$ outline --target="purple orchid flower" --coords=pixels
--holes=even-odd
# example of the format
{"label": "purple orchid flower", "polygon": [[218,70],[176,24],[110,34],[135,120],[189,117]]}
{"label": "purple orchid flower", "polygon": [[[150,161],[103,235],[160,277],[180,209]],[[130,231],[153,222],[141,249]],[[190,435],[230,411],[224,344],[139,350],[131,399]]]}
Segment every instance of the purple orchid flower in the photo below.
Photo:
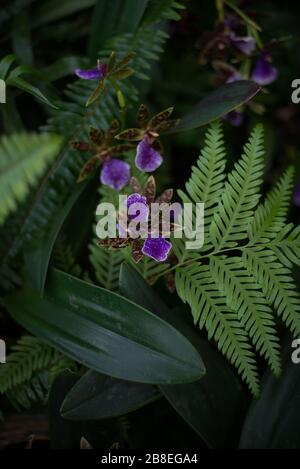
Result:
{"label": "purple orchid flower", "polygon": [[229,14],[224,20],[224,25],[229,29],[232,31],[238,31],[242,25],[243,24],[240,17],[234,14]]}
{"label": "purple orchid flower", "polygon": [[127,185],[130,179],[130,165],[123,161],[118,159],[113,159],[104,162],[102,168],[100,178],[101,183],[110,187],[118,191],[122,189],[126,185]]}
{"label": "purple orchid flower", "polygon": [[248,56],[252,54],[254,51],[256,47],[256,42],[254,38],[250,36],[240,37],[235,34],[235,33],[231,32],[229,35],[229,40],[232,45],[244,54]]}
{"label": "purple orchid flower", "polygon": [[83,70],[85,69],[76,68],[75,73],[79,78],[87,80],[99,80],[103,78],[107,75],[107,64],[103,63],[98,63],[97,67],[91,69]]}
{"label": "purple orchid flower", "polygon": [[235,70],[233,70],[231,74],[229,76],[226,81],[226,83],[233,83],[237,81],[243,80],[243,76],[242,75],[239,71]]}
{"label": "purple orchid flower", "polygon": [[277,79],[278,75],[278,70],[272,66],[271,62],[271,58],[269,55],[263,54],[257,61],[253,70],[252,75],[252,80],[258,84],[263,86],[268,85],[272,83]]}
{"label": "purple orchid flower", "polygon": [[300,183],[298,183],[295,190],[293,198],[293,201],[296,206],[300,207]]}
{"label": "purple orchid flower", "polygon": [[138,144],[137,148],[137,152],[136,156],[135,163],[138,169],[144,172],[152,172],[156,170],[162,163],[163,159],[159,152],[154,149],[147,141],[147,138],[143,137],[145,138]]}
{"label": "purple orchid flower", "polygon": [[241,126],[244,120],[244,114],[245,113],[234,110],[224,116],[224,119],[232,125],[236,127]]}
{"label": "purple orchid flower", "polygon": [[142,248],[142,253],[147,256],[153,258],[154,260],[158,262],[162,262],[166,260],[170,251],[172,247],[172,243],[163,238],[150,238],[150,237],[146,239]]}
{"label": "purple orchid flower", "polygon": [[139,221],[148,221],[149,215],[149,206],[148,206],[146,197],[141,195],[137,193],[133,193],[127,197],[127,206],[128,212],[131,212],[130,207],[132,207],[132,208],[135,213],[135,214],[128,213],[129,219],[133,220],[138,217],[139,217]]}

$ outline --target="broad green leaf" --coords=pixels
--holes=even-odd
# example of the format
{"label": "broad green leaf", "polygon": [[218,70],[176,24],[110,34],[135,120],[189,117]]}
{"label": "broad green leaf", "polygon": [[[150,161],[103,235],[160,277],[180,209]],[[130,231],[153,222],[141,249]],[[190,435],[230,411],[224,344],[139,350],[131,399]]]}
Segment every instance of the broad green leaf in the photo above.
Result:
{"label": "broad green leaf", "polygon": [[192,111],[181,118],[177,126],[166,132],[168,134],[193,129],[204,125],[223,116],[239,106],[253,98],[259,91],[260,87],[252,81],[247,80],[243,80],[237,82],[223,85],[203,99],[192,109]]}
{"label": "broad green leaf", "polygon": [[52,270],[47,282],[43,299],[28,287],[6,298],[6,306],[13,318],[33,334],[43,339],[70,357],[92,369],[117,378],[146,383],[176,383],[196,381],[203,375],[203,365],[198,353],[185,337],[170,325],[143,308],[114,293],[87,283],[57,270]]}
{"label": "broad green leaf", "polygon": [[283,372],[280,380],[276,379],[270,372],[266,373],[263,379],[261,396],[259,400],[254,400],[249,409],[242,431],[240,445],[240,449],[299,449],[300,445],[300,381],[299,364],[292,363],[292,354],[295,353],[298,359],[299,353],[292,347],[293,337],[287,336],[283,349]]}
{"label": "broad green leaf", "polygon": [[15,55],[11,54],[12,55],[8,55],[3,58],[0,63],[0,78],[2,79],[6,79],[7,73],[8,73],[11,66],[15,61],[16,59]]}
{"label": "broad green leaf", "polygon": [[125,444],[126,423],[120,419],[110,419],[98,421],[72,421],[64,419],[59,412],[63,401],[66,395],[78,380],[79,376],[66,370],[58,376],[54,383],[50,392],[48,407],[50,441],[51,449],[83,449],[81,443],[84,437],[93,449],[100,450],[104,448],[110,448],[115,441],[120,442],[120,446],[123,448]]}
{"label": "broad green leaf", "polygon": [[56,217],[43,238],[43,242],[39,243],[34,240],[26,244],[26,248],[24,250],[24,256],[27,267],[27,272],[30,280],[40,294],[42,295],[46,279],[47,272],[52,250],[56,239],[61,228],[72,208],[84,191],[86,187],[87,183],[82,183],[77,185],[65,204],[61,206],[57,212]]}
{"label": "broad green leaf", "polygon": [[201,437],[211,448],[220,448],[233,446],[237,443],[243,416],[246,407],[247,399],[241,384],[225,360],[208,342],[204,340],[185,322],[185,318],[179,310],[169,310],[150,286],[147,285],[135,269],[125,263],[121,268],[120,281],[120,290],[124,295],[168,321],[189,339],[197,349],[202,357],[207,369],[206,375],[196,382],[191,384],[159,386],[160,390],[174,408],[181,416]]}
{"label": "broad green leaf", "polygon": [[82,436],[82,426],[81,422],[71,422],[62,418],[60,414],[60,407],[66,395],[72,387],[73,387],[80,377],[76,374],[66,370],[57,377],[54,382],[51,389],[48,402],[49,428],[50,443],[51,449],[79,449],[79,443]]}
{"label": "broad green leaf", "polygon": [[24,91],[32,95],[40,101],[46,104],[55,109],[57,109],[57,106],[56,106],[46,97],[44,93],[43,93],[35,86],[26,81],[22,78],[18,77],[13,77],[8,79],[6,83],[10,86],[15,86],[15,87]]}
{"label": "broad green leaf", "polygon": [[107,418],[112,418],[124,415],[148,404],[159,398],[160,394],[154,386],[117,379],[103,375],[94,371],[88,371],[76,384],[67,395],[62,405],[61,413],[64,418],[74,420],[95,420]]}

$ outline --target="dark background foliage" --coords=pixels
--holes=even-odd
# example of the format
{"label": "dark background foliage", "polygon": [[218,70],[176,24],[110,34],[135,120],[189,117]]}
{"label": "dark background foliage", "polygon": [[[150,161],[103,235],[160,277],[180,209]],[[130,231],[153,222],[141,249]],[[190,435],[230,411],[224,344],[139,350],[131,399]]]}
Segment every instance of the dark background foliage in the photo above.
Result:
{"label": "dark background foliage", "polygon": [[[0,426],[0,447],[24,447],[28,442],[28,432],[35,435],[33,446],[48,447],[47,417],[48,409],[50,416],[52,447],[78,448],[81,436],[85,435],[92,446],[107,449],[115,445],[132,448],[180,449],[206,448],[209,444],[206,439],[199,436],[175,411],[164,397],[124,417],[110,419],[101,423],[81,422],[75,425],[61,418],[59,409],[67,392],[79,378],[66,372],[55,383],[50,395],[49,408],[39,407],[17,416],[10,403],[5,397],[0,397],[0,408],[6,418]],[[57,102],[62,98],[65,87],[74,81],[73,71],[77,65],[88,66],[95,57],[95,45],[89,43],[95,1],[77,1],[63,0],[55,2],[48,0],[0,0],[0,43],[1,57],[14,53],[20,62],[41,72],[41,76],[28,73],[29,81],[40,89],[50,101]],[[266,134],[267,163],[265,191],[290,163],[296,167],[296,180],[300,180],[299,150],[300,146],[300,106],[291,103],[291,83],[300,74],[299,35],[300,3],[293,1],[246,0],[238,3],[244,11],[251,12],[262,28],[265,42],[274,38],[285,38],[273,52],[273,63],[279,71],[279,79],[256,98],[256,102],[265,104],[265,114],[259,117],[247,109],[244,124],[238,129],[224,122],[229,158],[227,167],[231,168],[254,124],[262,121]],[[171,105],[175,106],[176,115],[183,115],[198,101],[216,88],[212,66],[199,64],[199,40],[203,32],[214,28],[216,17],[214,2],[207,0],[184,0],[185,9],[181,11],[181,20],[166,22],[164,27],[170,35],[160,61],[151,65],[151,80],[139,84],[144,101],[154,113]],[[159,176],[161,188],[173,187],[182,188],[198,155],[204,130],[198,129],[162,138],[169,158]],[[11,88],[9,104],[1,107],[0,132],[4,134],[26,130],[37,130],[45,126],[52,109],[16,88]],[[93,208],[97,201],[97,183],[95,179],[73,210],[81,210],[85,223],[76,224],[76,236],[73,240],[70,233],[74,231],[74,219],[70,216],[65,225],[65,234],[75,252],[82,269],[87,269],[87,247],[91,234],[90,227],[86,232],[84,226],[91,227],[93,212],[85,207]],[[231,439],[218,442],[217,446],[237,447],[250,396],[246,393],[239,405],[239,414],[235,419]],[[13,345],[23,332],[5,313],[0,311],[0,336],[5,338],[9,346]],[[1,229],[0,257],[6,253],[12,238],[11,233]],[[299,207],[292,205],[291,220],[297,224],[300,220]],[[170,307],[177,306],[177,298],[164,292],[165,300]],[[255,410],[251,409],[249,435],[256,425]],[[110,0],[115,8],[119,8],[119,0]],[[164,290],[164,285],[158,284],[157,291]],[[291,418],[290,430],[297,423]],[[31,207],[31,194],[26,204]],[[291,370],[291,379],[297,381]],[[247,440],[246,430],[242,437]],[[65,57],[73,57],[65,62]]]}

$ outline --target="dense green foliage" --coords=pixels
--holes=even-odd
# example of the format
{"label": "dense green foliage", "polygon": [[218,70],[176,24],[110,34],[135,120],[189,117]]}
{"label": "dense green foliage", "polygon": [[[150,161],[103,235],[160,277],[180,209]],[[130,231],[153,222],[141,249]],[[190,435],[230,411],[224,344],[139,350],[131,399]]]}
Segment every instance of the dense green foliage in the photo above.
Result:
{"label": "dense green foliage", "polygon": [[[290,67],[294,60],[285,35],[289,29],[283,18],[263,2],[254,2],[254,14],[243,1],[154,0],[10,0],[0,11],[2,55],[0,59],[0,78],[6,82],[7,104],[0,104],[0,337],[7,342],[7,362],[0,365],[0,430],[15,411],[37,413],[50,422],[49,440],[52,448],[144,448],[151,444],[156,448],[300,447],[297,397],[299,393],[296,366],[291,364],[292,340],[300,337],[300,300],[299,291],[300,235],[299,216],[291,202],[299,169],[298,156],[297,113],[286,101],[284,67],[277,66],[276,51],[281,52]],[[119,194],[138,193],[148,204],[161,199],[193,204],[204,203],[204,246],[190,251],[185,240],[169,236],[171,251],[161,263],[149,256],[129,237],[120,249],[119,237],[105,244],[96,237],[97,203],[109,202],[117,206]],[[270,93],[253,81],[253,66],[268,51],[280,76]],[[114,157],[130,166],[130,177],[120,193],[108,185],[99,174]],[[153,176],[139,167],[136,156],[141,141],[160,153],[162,163]],[[238,20],[237,36],[253,36],[254,53],[243,53],[223,22],[225,17]],[[75,69],[89,69],[106,65],[104,76],[95,80],[77,79]],[[227,122],[233,110],[244,114],[238,131]],[[282,416],[290,401],[292,408],[287,413],[291,428]],[[233,70],[240,72],[242,80],[231,80]],[[138,137],[121,140],[131,130]],[[277,28],[279,41],[271,41]],[[83,168],[88,170],[81,183]]]}

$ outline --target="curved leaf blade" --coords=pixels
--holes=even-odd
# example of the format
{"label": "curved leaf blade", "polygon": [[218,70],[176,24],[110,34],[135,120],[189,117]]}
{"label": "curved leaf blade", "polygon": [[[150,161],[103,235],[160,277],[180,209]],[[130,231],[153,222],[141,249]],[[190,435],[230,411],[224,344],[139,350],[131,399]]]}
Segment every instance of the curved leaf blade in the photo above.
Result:
{"label": "curved leaf blade", "polygon": [[71,420],[95,420],[118,417],[138,409],[152,402],[161,396],[154,386],[117,379],[103,375],[94,371],[88,371],[75,385],[66,396],[61,408],[61,415],[65,418]]}
{"label": "curved leaf blade", "polygon": [[268,371],[265,375],[262,382],[262,392],[259,400],[253,400],[246,417],[241,436],[240,445],[240,449],[298,449],[300,445],[300,382],[299,365],[293,363],[291,357],[292,353],[296,350],[291,347],[293,339],[288,336],[283,347],[283,372],[280,380],[276,379],[272,373]]}
{"label": "curved leaf blade", "polygon": [[260,87],[255,83],[249,80],[243,80],[232,83],[223,85],[200,101],[194,108],[192,111],[181,118],[178,125],[166,132],[169,134],[192,129],[205,125],[212,121],[217,119],[232,111],[232,110],[253,98],[260,90]]}
{"label": "curved leaf blade", "polygon": [[207,444],[211,448],[223,448],[236,446],[240,433],[243,418],[248,402],[247,396],[240,382],[222,355],[215,351],[208,342],[202,339],[185,321],[185,314],[178,310],[170,310],[146,283],[135,269],[127,264],[122,265],[120,277],[120,289],[123,294],[132,300],[148,309],[169,322],[188,338],[199,352],[203,359],[208,371],[202,379],[190,384],[170,385],[159,385],[160,390],[172,406],[179,414]]}
{"label": "curved leaf blade", "polygon": [[189,341],[170,325],[145,309],[114,293],[87,283],[57,270],[51,270],[45,290],[45,295],[42,300],[37,293],[28,288],[7,297],[5,301],[8,310],[14,319],[33,334],[41,338],[72,358],[94,370],[120,379],[153,384],[166,384],[196,381],[203,373],[201,358]]}

